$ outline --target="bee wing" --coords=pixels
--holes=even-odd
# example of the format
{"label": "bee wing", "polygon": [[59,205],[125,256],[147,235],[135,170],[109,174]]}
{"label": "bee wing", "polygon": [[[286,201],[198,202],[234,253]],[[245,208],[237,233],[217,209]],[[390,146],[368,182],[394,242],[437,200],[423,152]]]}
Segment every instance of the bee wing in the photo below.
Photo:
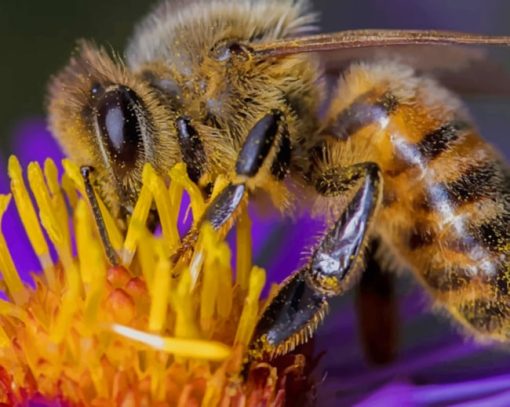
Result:
{"label": "bee wing", "polygon": [[495,59],[495,55],[489,54],[488,50],[475,47],[447,46],[393,46],[380,48],[362,48],[325,52],[320,56],[327,74],[336,77],[346,68],[355,61],[362,61],[366,62],[386,60],[397,61],[412,67],[419,73],[433,76],[445,86],[456,92],[466,96],[486,95],[493,96],[510,96],[510,71]]}
{"label": "bee wing", "polygon": [[255,55],[275,57],[310,52],[320,53],[327,73],[337,74],[355,61],[377,59],[388,59],[397,60],[414,67],[421,72],[431,73],[447,87],[464,94],[483,94],[497,96],[510,95],[510,73],[489,57],[486,49],[464,47],[461,45],[472,45],[485,46],[489,45],[510,46],[510,36],[492,36],[442,31],[399,30],[354,30],[335,33],[306,36],[253,44]]}

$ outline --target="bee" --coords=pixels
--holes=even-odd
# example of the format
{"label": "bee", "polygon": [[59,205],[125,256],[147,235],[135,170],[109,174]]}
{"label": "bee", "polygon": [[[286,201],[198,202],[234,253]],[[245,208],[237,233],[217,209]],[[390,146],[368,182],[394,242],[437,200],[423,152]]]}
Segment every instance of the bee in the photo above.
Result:
{"label": "bee", "polygon": [[[120,220],[128,219],[139,194],[144,163],[150,163],[162,177],[177,163],[185,162],[189,178],[209,197],[213,183],[221,175],[230,182],[211,202],[197,225],[207,222],[223,234],[232,227],[244,201],[266,196],[283,215],[307,209],[315,216],[326,214],[330,225],[315,247],[306,265],[286,279],[262,312],[250,345],[252,358],[286,353],[309,339],[325,316],[330,298],[344,294],[360,281],[361,300],[369,296],[378,307],[360,305],[368,345],[381,349],[393,334],[382,329],[379,316],[391,308],[391,289],[385,273],[389,260],[410,271],[436,302],[472,334],[483,339],[508,343],[510,330],[510,177],[507,165],[479,135],[461,100],[437,82],[392,58],[364,58],[379,47],[459,44],[510,45],[510,38],[435,31],[362,30],[313,35],[315,16],[306,0],[195,0],[186,2],[168,1],[160,5],[139,25],[122,58],[89,43],[82,43],[78,53],[50,84],[49,119],[53,133],[67,155],[82,166],[87,191],[111,264],[119,262],[108,240],[94,194],[98,193]],[[172,257],[176,263],[192,251],[197,233],[195,229],[183,239],[183,247]],[[336,68],[337,82],[332,91],[325,78],[325,59]],[[373,359],[384,359],[389,351],[378,349]],[[352,52],[367,49],[355,58]]]}

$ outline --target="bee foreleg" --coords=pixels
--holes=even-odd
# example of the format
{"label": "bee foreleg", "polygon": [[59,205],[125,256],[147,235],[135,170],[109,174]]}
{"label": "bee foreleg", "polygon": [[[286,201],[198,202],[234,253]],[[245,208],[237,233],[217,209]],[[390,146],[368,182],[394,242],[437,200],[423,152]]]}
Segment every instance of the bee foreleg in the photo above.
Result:
{"label": "bee foreleg", "polygon": [[265,116],[255,124],[249,133],[240,151],[236,164],[236,171],[237,179],[223,190],[210,204],[199,223],[210,222],[216,230],[225,225],[229,219],[235,213],[247,191],[245,178],[252,178],[256,176],[260,170],[275,144],[278,133],[279,124],[282,118],[282,113],[278,111],[274,111]]}
{"label": "bee foreleg", "polygon": [[188,176],[193,182],[198,184],[205,170],[206,155],[203,144],[195,128],[191,125],[189,117],[179,117],[176,121],[175,125],[176,127],[179,145],[181,152],[182,158],[186,166]]}
{"label": "bee foreleg", "polygon": [[256,123],[250,131],[241,149],[236,162],[236,173],[238,177],[242,179],[246,177],[254,177],[257,175],[276,144],[281,125],[283,121],[283,113],[278,110],[274,110],[266,115]]}
{"label": "bee foreleg", "polygon": [[326,233],[312,255],[308,264],[284,282],[280,290],[265,309],[257,325],[251,344],[251,354],[253,358],[258,358],[267,353],[273,356],[289,352],[296,346],[307,341],[313,334],[326,313],[328,297],[339,295],[350,289],[358,279],[363,267],[363,251],[366,245],[371,221],[380,201],[382,186],[382,180],[378,166],[372,163],[364,163],[342,169],[347,175],[357,174],[357,189],[336,222]]}
{"label": "bee foreleg", "polygon": [[248,134],[240,151],[236,163],[236,179],[220,192],[209,205],[197,224],[184,239],[182,247],[172,257],[174,264],[193,248],[198,236],[198,232],[203,224],[207,222],[212,225],[215,230],[227,233],[232,226],[242,203],[248,196],[248,181],[257,175],[277,143],[279,129],[283,116],[281,112],[276,110],[266,115],[255,124]]}

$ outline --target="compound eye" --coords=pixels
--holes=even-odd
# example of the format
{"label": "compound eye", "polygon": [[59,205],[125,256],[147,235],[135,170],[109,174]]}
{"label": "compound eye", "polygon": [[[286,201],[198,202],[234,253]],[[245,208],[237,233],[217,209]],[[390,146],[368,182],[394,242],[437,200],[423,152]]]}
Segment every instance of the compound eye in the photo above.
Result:
{"label": "compound eye", "polygon": [[143,106],[138,96],[128,87],[120,86],[110,90],[106,90],[102,96],[98,98],[97,108],[97,121],[100,134],[103,145],[109,153],[110,159],[110,163],[114,169],[119,175],[123,176],[126,172],[134,167],[138,158],[144,153],[144,147],[142,133],[144,126]]}

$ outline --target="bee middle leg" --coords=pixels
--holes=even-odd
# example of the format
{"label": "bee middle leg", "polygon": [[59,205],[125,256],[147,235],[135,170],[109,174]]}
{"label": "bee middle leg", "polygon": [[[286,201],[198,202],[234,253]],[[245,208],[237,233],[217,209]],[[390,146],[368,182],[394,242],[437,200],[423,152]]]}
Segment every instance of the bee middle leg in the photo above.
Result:
{"label": "bee middle leg", "polygon": [[378,165],[369,162],[336,169],[337,184],[343,188],[349,187],[354,192],[338,219],[326,233],[313,253],[308,264],[285,281],[277,294],[268,304],[258,322],[250,347],[250,354],[253,359],[261,358],[265,353],[274,356],[286,353],[308,340],[313,334],[326,313],[329,298],[340,295],[351,288],[358,279],[363,267],[363,254],[368,240],[371,223],[381,200],[382,178]]}

